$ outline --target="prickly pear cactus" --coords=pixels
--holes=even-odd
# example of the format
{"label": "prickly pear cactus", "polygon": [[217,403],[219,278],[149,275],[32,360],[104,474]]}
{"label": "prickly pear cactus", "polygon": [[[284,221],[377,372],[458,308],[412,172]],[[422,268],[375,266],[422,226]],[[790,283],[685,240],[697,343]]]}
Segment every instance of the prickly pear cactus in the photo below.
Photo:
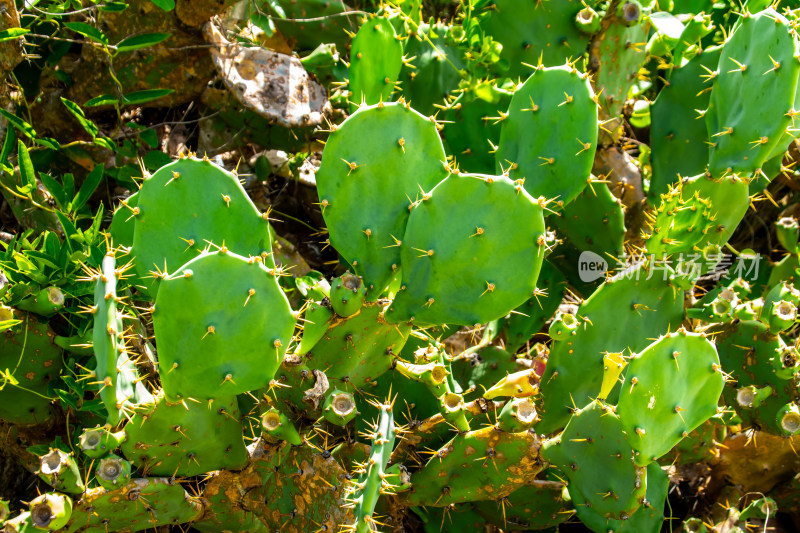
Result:
{"label": "prickly pear cactus", "polygon": [[[92,140],[40,137],[60,126],[46,98],[32,98],[28,73],[47,65],[69,93],[80,85],[76,69],[61,69],[55,43],[88,40],[66,55],[108,52],[104,65],[168,39],[163,53],[199,47],[171,27],[189,2],[113,2],[59,15],[65,2],[19,2],[21,28],[0,27],[0,52],[18,43],[34,61],[20,64],[1,111],[6,139],[0,152],[0,219],[0,530],[90,532],[161,530],[328,532],[571,531],[583,526],[595,532],[746,531],[799,523],[797,446],[800,438],[798,318],[800,267],[796,108],[800,70],[796,4],[762,1],[575,0],[340,3],[306,0],[238,4],[210,22],[236,38],[228,42],[240,75],[262,81],[263,97],[282,104],[307,102],[306,86],[292,84],[296,74],[325,84],[330,110],[324,128],[256,124],[235,97],[236,85],[203,80],[203,98],[182,109],[200,128],[190,133],[147,94],[111,93],[84,106],[60,99]],[[133,27],[130,37],[109,43],[107,12],[135,7],[143,18],[158,13],[158,34]],[[242,53],[248,46],[301,57],[285,80]],[[208,147],[209,155],[178,154],[174,145]],[[221,140],[216,117],[241,131]]]}

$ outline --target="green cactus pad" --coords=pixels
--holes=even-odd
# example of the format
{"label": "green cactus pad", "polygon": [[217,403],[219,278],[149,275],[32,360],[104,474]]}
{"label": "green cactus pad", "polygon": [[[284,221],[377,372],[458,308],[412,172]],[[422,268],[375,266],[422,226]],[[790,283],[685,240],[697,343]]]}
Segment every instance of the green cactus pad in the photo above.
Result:
{"label": "green cactus pad", "polygon": [[326,306],[321,303],[311,302],[306,309],[302,319],[303,330],[301,340],[297,350],[298,354],[305,354],[314,347],[319,340],[323,337],[335,315],[329,304]]}
{"label": "green cactus pad", "polygon": [[115,268],[115,259],[113,254],[107,254],[102,260],[102,268],[95,283],[94,300],[95,306],[94,313],[93,346],[96,363],[95,373],[100,386],[99,394],[108,412],[108,422],[115,426],[123,417],[123,413],[137,403],[152,401],[152,396],[140,381],[133,357],[134,353],[128,349],[124,336],[124,327],[122,319],[122,309],[118,309],[118,299],[116,289],[117,282],[122,272]]}
{"label": "green cactus pad", "polygon": [[490,174],[496,172],[495,151],[501,135],[501,117],[508,109],[513,93],[513,89],[505,84],[499,88],[494,81],[479,82],[473,87],[463,89],[456,99],[449,103],[440,115],[443,119],[442,137],[448,154],[454,156],[455,164],[463,171]]}
{"label": "green cactus pad", "polygon": [[557,310],[567,290],[567,283],[563,274],[546,259],[543,263],[537,283],[537,288],[543,292],[531,298],[516,309],[504,319],[503,328],[505,332],[506,344],[506,349],[513,353],[526,344],[534,335],[540,331]]}
{"label": "green cactus pad", "polygon": [[661,338],[634,356],[626,373],[617,408],[623,426],[628,435],[628,440],[637,453],[635,462],[642,467],[667,453],[685,436],[717,412],[717,405],[725,383],[715,346],[702,335],[679,330]]}
{"label": "green cactus pad", "polygon": [[547,220],[575,246],[582,251],[590,250],[604,258],[617,258],[623,256],[623,244],[625,237],[624,213],[621,202],[611,192],[606,184],[601,182],[588,185],[572,202],[565,206],[559,216],[552,216]]}
{"label": "green cactus pad", "polygon": [[638,73],[646,58],[645,47],[651,25],[647,16],[646,10],[638,0],[626,0],[616,4],[618,11],[609,19],[608,24],[592,45],[600,62],[595,85],[598,91],[603,111],[604,119],[614,119],[620,115],[631,88],[636,81]]}
{"label": "green cactus pad", "polygon": [[[542,207],[517,183],[504,176],[450,175],[421,200],[412,211],[402,244],[402,287],[387,313],[387,320],[395,322],[415,319],[421,323],[473,325],[502,317],[532,296],[544,255],[545,246]],[[430,228],[440,228],[433,233]]]}
{"label": "green cactus pad", "polygon": [[48,385],[58,378],[63,367],[62,350],[54,342],[56,335],[48,325],[38,321],[34,316],[6,308],[0,308],[4,320],[21,320],[21,323],[5,331],[0,337],[0,371],[9,373],[17,383],[7,382],[0,392],[0,419],[16,424],[33,425],[45,422],[51,415],[51,399],[47,395]]}
{"label": "green cactus pad", "polygon": [[714,179],[704,175],[687,178],[683,184],[683,198],[690,197],[696,193],[702,198],[710,200],[712,225],[702,241],[697,245],[701,247],[707,244],[724,245],[731,237],[746,213],[750,205],[748,184],[746,180],[735,175]]}
{"label": "green cactus pad", "polygon": [[673,71],[668,84],[661,90],[651,106],[651,150],[652,176],[648,196],[655,205],[660,195],[668,192],[669,185],[678,181],[683,177],[697,175],[704,172],[708,163],[708,146],[701,140],[709,140],[705,120],[696,110],[705,110],[708,106],[712,84],[708,78],[708,70],[715,71],[719,62],[721,47],[717,46],[707,49],[680,68]]}
{"label": "green cactus pad", "polygon": [[158,281],[163,277],[161,273],[172,273],[211,245],[224,246],[236,253],[245,256],[262,256],[266,266],[273,266],[270,229],[266,214],[260,213],[244,190],[237,177],[206,160],[188,158],[176,161],[161,168],[144,182],[138,194],[138,205],[134,210],[136,222],[133,243],[138,274],[143,278],[155,275]]}
{"label": "green cactus pad", "polygon": [[203,513],[203,504],[197,499],[192,497],[173,478],[148,478],[144,479],[134,479],[124,487],[110,491],[98,487],[86,491],[80,501],[75,504],[70,521],[62,531],[69,533],[106,533],[110,531],[137,531],[161,526],[182,524],[198,519]]}
{"label": "green cactus pad", "polygon": [[349,81],[351,108],[351,112],[355,111],[362,102],[371,105],[389,101],[396,82],[403,64],[403,46],[390,22],[385,18],[377,16],[369,19],[363,24],[353,39],[350,57]]}
{"label": "green cactus pad", "polygon": [[685,189],[683,181],[679,181],[676,185],[671,185],[668,192],[661,195],[660,202],[654,213],[648,214],[649,234],[645,241],[648,253],[652,254],[657,258],[661,258],[665,255],[692,252],[696,246],[707,243],[711,237],[707,234],[713,229],[714,225],[712,212],[714,209],[709,199],[701,196],[696,189],[691,197]]}
{"label": "green cactus pad", "polygon": [[266,387],[280,364],[292,338],[295,319],[285,295],[277,283],[275,270],[266,268],[257,257],[248,259],[222,250],[204,254],[189,262],[162,283],[156,302],[153,316],[159,359],[161,381],[168,399],[183,398],[206,399],[233,395]]}
{"label": "green cactus pad", "polygon": [[192,476],[223,468],[239,469],[247,462],[247,451],[244,445],[238,405],[235,397],[222,398],[199,403],[188,401],[176,404],[169,404],[163,395],[159,395],[154,404],[138,405],[136,411],[124,428],[127,437],[121,446],[122,453],[138,468],[151,475],[172,476]]}
{"label": "green cactus pad", "polygon": [[353,508],[355,520],[350,526],[355,533],[366,533],[374,530],[376,522],[372,516],[379,497],[384,492],[390,492],[391,488],[385,478],[386,467],[390,459],[395,442],[395,430],[392,406],[388,404],[383,404],[378,406],[380,413],[379,419],[374,422],[374,429],[371,435],[372,445],[368,459],[360,469],[358,480],[349,485],[346,490],[346,499]]}
{"label": "green cactus pad", "polygon": [[459,26],[453,26],[420,24],[418,28],[404,43],[404,51],[407,58],[406,65],[400,73],[400,80],[403,96],[414,108],[424,114],[434,114],[437,110],[436,105],[443,105],[447,96],[458,87],[460,79],[459,70],[464,67],[463,52],[450,37],[450,33],[459,30]]}
{"label": "green cactus pad", "polygon": [[361,278],[353,275],[348,272],[340,277],[333,280],[331,284],[329,300],[333,309],[340,317],[349,317],[356,313],[361,307],[364,300],[366,289]]}
{"label": "green cactus pad", "polygon": [[645,498],[647,479],[645,467],[635,465],[633,449],[627,439],[620,417],[607,405],[598,401],[593,401],[581,410],[575,412],[560,437],[547,442],[542,451],[543,458],[557,466],[565,473],[569,481],[568,485],[571,495],[578,491],[592,511],[608,519],[622,520],[631,516],[640,506]]}
{"label": "green cactus pad", "polygon": [[561,64],[569,58],[579,58],[585,53],[589,38],[575,23],[576,16],[585,6],[578,0],[541,0],[523,9],[515,0],[497,0],[490,11],[485,26],[485,31],[496,41],[502,44],[501,59],[497,68],[504,77],[525,77],[531,70],[526,65],[536,65],[541,60],[547,66]]}
{"label": "green cactus pad", "polygon": [[133,242],[136,222],[133,208],[138,207],[138,198],[139,194],[138,191],[126,198],[115,208],[109,230],[115,245],[129,248],[133,246]]}
{"label": "green cactus pad", "polygon": [[647,466],[647,483],[646,498],[641,507],[625,520],[618,520],[608,519],[595,512],[587,503],[580,491],[575,491],[570,494],[574,503],[578,518],[588,527],[598,533],[607,533],[611,530],[615,533],[656,533],[660,531],[664,518],[664,507],[669,487],[669,478],[658,463],[653,462]]}
{"label": "green cactus pad", "polygon": [[454,503],[502,498],[522,486],[543,468],[539,458],[540,441],[533,431],[525,431],[518,433],[505,433],[490,426],[458,435],[431,456],[427,464],[412,476],[412,491],[407,495],[410,505],[445,506]]}
{"label": "green cactus pad", "polygon": [[[547,529],[564,522],[570,518],[572,506],[563,497],[564,484],[560,482],[540,479],[535,479],[529,481],[522,487],[513,492],[501,501],[484,500],[473,503],[473,508],[488,521],[504,531],[525,531]],[[497,510],[502,510],[502,515]]]}
{"label": "green cactus pad", "polygon": [[503,120],[499,145],[496,152],[497,172],[507,171],[513,180],[523,179],[526,190],[536,199],[541,196],[568,204],[587,186],[596,150],[598,126],[598,108],[588,76],[572,67],[566,66],[537,69],[513,95],[507,117]]}
{"label": "green cactus pad", "polygon": [[325,372],[329,380],[341,380],[343,389],[348,383],[355,387],[362,387],[366,382],[376,379],[390,368],[394,355],[399,354],[409,335],[410,325],[389,323],[384,319],[385,301],[365,303],[358,313],[345,319],[333,320],[323,337],[305,356],[308,366]]}
{"label": "green cactus pad", "polygon": [[576,403],[581,406],[600,393],[603,376],[603,357],[606,352],[638,351],[646,347],[655,338],[679,327],[683,319],[683,291],[676,289],[663,279],[664,272],[654,272],[648,281],[648,269],[640,266],[622,272],[602,285],[580,307],[577,314],[583,324],[576,334],[563,341],[555,342],[551,349],[545,372],[541,380],[542,405],[540,411],[541,420],[537,425],[537,432],[547,434],[563,427]]}
{"label": "green cactus pad", "polygon": [[793,121],[792,115],[800,65],[796,58],[798,54],[798,44],[790,22],[771,8],[753,15],[745,10],[734,32],[723,45],[718,68],[715,73],[709,106],[705,116],[711,144],[709,151],[709,170],[712,176],[719,177],[732,171],[749,175],[761,167]]}
{"label": "green cactus pad", "polygon": [[444,166],[445,154],[435,126],[431,121],[406,106],[395,103],[361,108],[338,127],[329,137],[324,150],[322,163],[316,177],[322,210],[330,235],[331,243],[364,279],[372,299],[377,298],[395,275],[395,269],[400,266],[400,242],[403,238],[411,204],[447,176]]}

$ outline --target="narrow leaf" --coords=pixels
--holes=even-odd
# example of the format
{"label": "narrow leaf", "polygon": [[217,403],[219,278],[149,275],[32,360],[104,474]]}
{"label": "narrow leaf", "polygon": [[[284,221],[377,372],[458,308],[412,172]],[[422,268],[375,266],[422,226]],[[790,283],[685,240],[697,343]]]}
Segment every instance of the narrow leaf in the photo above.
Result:
{"label": "narrow leaf", "polygon": [[30,32],[30,30],[25,28],[21,28],[15,27],[0,31],[0,42],[3,42],[16,39],[20,37],[25,34]]}
{"label": "narrow leaf", "polygon": [[110,139],[106,137],[98,137],[94,139],[94,143],[99,146],[107,149],[113,152],[117,148],[116,144]]}
{"label": "narrow leaf", "polygon": [[56,210],[55,213],[63,229],[66,236],[65,242],[70,251],[74,253],[75,247],[73,243],[73,239],[79,239],[80,237],[77,229],[71,221],[60,211]]}
{"label": "narrow leaf", "polygon": [[175,7],[175,0],[151,0],[154,5],[165,11],[172,11]]}
{"label": "narrow leaf", "polygon": [[118,99],[113,95],[109,94],[105,94],[93,98],[87,101],[83,106],[90,107],[95,107],[109,105],[114,105],[118,103]]}
{"label": "narrow leaf", "polygon": [[24,187],[25,185],[29,186],[32,191],[36,186],[36,177],[34,168],[27,148],[22,141],[18,141],[18,155],[20,174],[22,181],[21,185]]}
{"label": "narrow leaf", "polygon": [[148,33],[124,39],[117,44],[117,53],[125,52],[149,47],[153,46],[164,41],[170,37],[172,33]]}
{"label": "narrow leaf", "polygon": [[78,121],[81,125],[93,138],[97,136],[99,130],[92,120],[87,119],[84,112],[79,105],[65,98],[61,97],[62,102]]}
{"label": "narrow leaf", "polygon": [[71,210],[75,212],[79,211],[88,201],[102,180],[104,168],[102,164],[98,164],[93,169],[86,177],[72,203]]}
{"label": "narrow leaf", "polygon": [[9,112],[4,109],[0,108],[0,113],[7,121],[21,132],[26,136],[32,139],[36,137],[36,132],[31,125],[24,120]]}
{"label": "narrow leaf", "polygon": [[171,89],[149,89],[130,93],[123,95],[123,105],[129,105],[140,104],[152,101],[168,95],[175,91]]}
{"label": "narrow leaf", "polygon": [[49,137],[38,137],[33,141],[37,144],[49,149],[54,150],[60,150],[60,145],[57,140]]}
{"label": "narrow leaf", "polygon": [[16,130],[15,128],[6,128],[6,135],[0,156],[0,165],[2,165],[4,171],[9,172],[13,172],[13,167],[10,166],[8,159],[17,141]]}
{"label": "narrow leaf", "polygon": [[71,30],[99,43],[104,45],[108,44],[108,38],[97,28],[89,24],[82,22],[67,22],[63,25]]}
{"label": "narrow leaf", "polygon": [[128,8],[128,4],[124,2],[108,2],[101,6],[100,5],[100,10],[104,12],[121,12]]}
{"label": "narrow leaf", "polygon": [[45,187],[54,198],[59,208],[62,210],[67,203],[68,199],[63,187],[60,183],[51,176],[45,173],[40,173],[39,177]]}

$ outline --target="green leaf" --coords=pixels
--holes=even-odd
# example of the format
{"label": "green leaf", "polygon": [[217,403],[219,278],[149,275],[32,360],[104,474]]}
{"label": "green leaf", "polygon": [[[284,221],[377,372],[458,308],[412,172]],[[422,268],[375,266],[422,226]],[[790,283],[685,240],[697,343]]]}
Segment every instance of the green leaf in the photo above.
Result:
{"label": "green leaf", "polygon": [[7,128],[6,135],[2,149],[0,152],[0,164],[5,172],[13,173],[13,168],[9,163],[8,158],[16,144],[17,138],[15,128]]}
{"label": "green leaf", "polygon": [[57,204],[60,209],[64,209],[64,207],[68,202],[68,198],[62,185],[52,177],[45,173],[40,173],[39,177],[45,187],[55,199]]}
{"label": "green leaf", "polygon": [[78,404],[73,395],[66,391],[56,389],[54,391],[61,401],[63,403],[67,405],[75,410],[78,410]]}
{"label": "green leaf", "polygon": [[57,258],[45,253],[32,250],[26,252],[27,256],[37,261],[37,266],[41,270],[43,270],[42,266],[47,266],[57,270],[60,268]]}
{"label": "green leaf", "polygon": [[106,137],[97,137],[94,139],[94,143],[99,146],[107,149],[111,151],[116,151],[117,146],[112,140]]}
{"label": "green leaf", "polygon": [[148,147],[153,148],[157,148],[159,145],[159,140],[158,135],[154,129],[151,128],[140,131],[139,136],[140,140],[145,143]]}
{"label": "green leaf", "polygon": [[145,103],[167,96],[175,91],[171,89],[149,89],[147,90],[137,91],[126,94],[123,97],[123,105],[132,105]]}
{"label": "green leaf", "polygon": [[172,33],[148,33],[124,39],[117,44],[116,51],[118,53],[150,47],[162,42],[170,37]]}
{"label": "green leaf", "polygon": [[78,121],[81,125],[94,139],[98,134],[98,128],[94,123],[94,122],[86,118],[85,114],[78,104],[65,98],[61,97],[62,102]]}
{"label": "green leaf", "polygon": [[88,201],[91,196],[97,188],[101,181],[103,176],[103,170],[104,168],[102,164],[98,164],[93,169],[86,177],[71,205],[71,212],[78,212]]}
{"label": "green leaf", "polygon": [[39,137],[33,140],[37,144],[56,151],[60,149],[60,145],[57,140],[49,137]]}
{"label": "green leaf", "polygon": [[87,101],[83,106],[90,107],[95,107],[109,105],[116,105],[119,101],[115,95],[109,94],[105,94],[93,98]]}
{"label": "green leaf", "polygon": [[21,320],[13,319],[9,319],[11,320],[6,320],[0,321],[0,332],[3,332],[23,322]]}
{"label": "green leaf", "polygon": [[165,11],[172,11],[175,7],[175,0],[151,0],[154,5]]}
{"label": "green leaf", "polygon": [[81,408],[78,410],[85,412],[92,412],[98,414],[104,413],[106,411],[105,406],[101,398],[95,398],[95,399],[84,401]]}
{"label": "green leaf", "polygon": [[71,221],[64,214],[57,210],[55,212],[66,236],[65,242],[70,251],[74,253],[73,239],[80,240],[80,236],[77,229]]}
{"label": "green leaf", "polygon": [[30,30],[25,28],[21,28],[15,27],[0,31],[0,42],[3,42],[16,39],[20,37],[25,34],[30,32]]}
{"label": "green leaf", "polygon": [[108,38],[97,28],[89,24],[82,22],[67,22],[63,25],[71,30],[99,43],[106,45],[108,44]]}
{"label": "green leaf", "polygon": [[22,141],[18,141],[18,156],[20,172],[23,187],[28,186],[33,191],[36,187],[36,176],[34,168],[27,148]]}
{"label": "green leaf", "polygon": [[124,2],[106,2],[104,5],[100,6],[100,10],[104,12],[121,12],[128,8],[128,4]]}
{"label": "green leaf", "polygon": [[67,173],[62,176],[62,182],[64,186],[64,190],[68,197],[75,197],[75,188],[74,175],[71,173]]}
{"label": "green leaf", "polygon": [[32,139],[36,137],[36,132],[31,125],[24,120],[9,112],[4,109],[0,108],[0,115],[6,118],[7,121],[21,132],[26,136]]}
{"label": "green leaf", "polygon": [[104,211],[104,207],[102,203],[100,203],[96,213],[95,213],[93,221],[91,226],[85,232],[87,239],[91,242],[95,240],[99,234],[102,223],[103,215]]}

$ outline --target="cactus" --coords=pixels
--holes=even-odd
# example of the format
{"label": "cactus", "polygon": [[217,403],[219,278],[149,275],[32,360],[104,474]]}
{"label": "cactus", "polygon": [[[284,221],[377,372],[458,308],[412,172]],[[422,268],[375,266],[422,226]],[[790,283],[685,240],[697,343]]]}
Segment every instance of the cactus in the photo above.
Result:
{"label": "cactus", "polygon": [[[416,198],[430,190],[447,175],[444,167],[445,155],[434,124],[408,107],[395,103],[362,108],[337,127],[326,142],[324,162],[316,175],[321,206],[329,230],[331,243],[364,279],[369,293],[377,297],[396,274],[395,270],[400,267],[400,250],[411,205]],[[373,206],[372,212],[362,212],[359,217],[351,217],[354,203]],[[396,177],[390,181],[383,178],[386,174]]]}
{"label": "cactus", "polygon": [[[246,463],[247,453],[244,445],[238,407],[235,398],[228,397],[199,403],[189,400],[176,404],[170,404],[162,394],[151,403],[140,404],[125,427],[126,437],[121,446],[122,453],[136,467],[156,476],[190,476],[222,468],[240,468]],[[209,440],[205,437],[210,434],[215,435],[215,439]]]}
{"label": "cactus", "polygon": [[5,320],[16,320],[20,322],[5,332],[0,343],[0,367],[7,373],[0,382],[0,419],[21,424],[40,424],[46,422],[51,416],[51,399],[48,395],[48,384],[57,378],[63,365],[62,351],[55,343],[55,334],[50,327],[40,321],[33,315],[25,314],[9,308],[0,308],[0,312]]}
{"label": "cactus", "polygon": [[666,453],[698,426],[717,412],[717,403],[723,390],[724,380],[715,346],[702,336],[680,330],[658,340],[634,356],[627,370],[622,386],[617,410],[632,447],[636,451],[635,463],[644,466]]}
{"label": "cactus", "polygon": [[346,498],[353,509],[355,520],[352,524],[347,525],[346,529],[358,533],[363,533],[374,530],[378,521],[372,517],[379,495],[385,491],[391,492],[392,486],[386,479],[386,466],[390,459],[395,442],[395,428],[391,405],[384,404],[376,406],[380,411],[380,417],[375,423],[373,432],[369,435],[373,444],[367,461],[355,471],[361,474],[346,490],[347,494]]}
{"label": "cactus", "polygon": [[593,401],[582,409],[575,412],[560,437],[547,442],[542,452],[544,458],[559,467],[568,477],[571,494],[580,494],[581,500],[576,500],[604,518],[614,520],[626,520],[640,507],[645,497],[647,485],[647,472],[645,467],[635,464],[635,452],[623,427],[622,417],[614,412],[612,407],[599,401]]}
{"label": "cactus", "polygon": [[[412,210],[401,246],[402,286],[387,314],[388,321],[407,321],[413,319],[423,323],[435,324],[446,323],[471,325],[499,318],[521,304],[533,294],[544,254],[544,227],[541,206],[516,183],[504,176],[450,175],[421,199]],[[466,298],[482,301],[479,308],[461,308],[457,305]],[[505,213],[499,214],[493,207],[499,203],[506,206]],[[517,221],[512,227],[505,224],[508,215]],[[442,228],[438,234],[430,234],[430,227]],[[465,264],[473,265],[469,272],[459,268]]]}
{"label": "cactus", "polygon": [[[259,256],[246,258],[228,251],[223,245],[218,251],[204,253],[185,264],[172,275],[161,282],[153,314],[164,392],[171,401],[189,398],[204,400],[237,394],[266,387],[279,366],[291,340],[295,319],[288,302],[276,281],[277,271],[264,265]],[[249,326],[255,321],[266,325],[256,330]],[[227,279],[226,284],[217,283],[221,279]]]}
{"label": "cactus", "polygon": [[[541,383],[542,407],[540,414],[542,418],[536,430],[548,433],[563,427],[568,420],[572,409],[593,397],[599,392],[603,376],[603,354],[629,350],[636,352],[645,347],[648,339],[664,334],[671,329],[677,329],[683,317],[683,300],[681,291],[663,279],[664,272],[656,273],[648,280],[640,267],[623,272],[605,283],[580,306],[576,315],[582,323],[567,339],[554,343]],[[602,312],[612,305],[617,311],[613,315]]]}
{"label": "cactus", "polygon": [[[731,172],[747,174],[757,173],[793,122],[793,109],[800,65],[794,58],[798,53],[798,45],[788,20],[771,8],[755,14],[746,11],[736,29],[722,47],[718,68],[712,72],[713,88],[705,117],[711,143],[709,150],[709,171],[715,178]],[[748,95],[746,104],[740,97],[744,94]],[[750,115],[747,110],[758,110]]]}
{"label": "cactus", "polygon": [[529,73],[524,64],[535,65],[541,59],[545,65],[552,66],[562,63],[565,59],[579,57],[585,52],[588,42],[588,36],[585,32],[586,27],[579,27],[576,20],[584,5],[576,0],[546,0],[538,3],[528,9],[520,10],[518,5],[509,0],[501,0],[494,3],[494,9],[489,11],[485,25],[487,33],[503,46],[497,67],[504,76],[511,77],[523,76]]}
{"label": "cactus", "polygon": [[719,63],[721,47],[712,47],[705,50],[693,58],[685,65],[672,71],[669,85],[660,91],[651,108],[651,157],[653,174],[649,194],[650,200],[656,203],[658,196],[667,192],[670,184],[677,182],[681,177],[694,176],[704,172],[708,163],[708,147],[700,139],[708,140],[708,134],[704,118],[696,110],[704,110],[708,108],[711,84],[708,78],[708,70],[714,71]]}
{"label": "cactus", "polygon": [[156,291],[161,280],[210,246],[226,248],[239,255],[261,257],[265,266],[274,267],[268,216],[259,212],[242,187],[236,176],[219,168],[208,161],[185,158],[165,166],[146,179],[139,192],[137,206],[130,208],[135,220],[133,246],[137,273],[143,278],[151,278]]}
{"label": "cactus", "polygon": [[[568,65],[561,67],[537,68],[513,96],[507,114],[503,121],[499,144],[495,155],[498,171],[508,172],[512,180],[523,179],[525,188],[534,198],[543,197],[556,200],[559,205],[569,204],[583,189],[589,179],[597,142],[597,120],[598,106],[587,75]],[[557,132],[556,135],[540,135],[541,131]]]}
{"label": "cactus", "polygon": [[94,374],[101,385],[100,394],[108,412],[108,422],[113,425],[117,424],[131,407],[139,402],[146,402],[152,399],[150,392],[146,389],[139,378],[132,352],[127,347],[121,312],[118,308],[118,299],[116,287],[118,279],[123,275],[123,269],[117,269],[114,254],[110,253],[104,257],[101,271],[95,274],[95,304],[91,311],[95,318],[94,322],[93,345],[97,365]]}
{"label": "cactus", "polygon": [[365,21],[352,41],[349,87],[351,94],[351,112],[356,110],[362,103],[371,105],[389,101],[402,66],[403,47],[390,22],[384,17],[374,17]]}
{"label": "cactus", "polygon": [[[3,452],[49,485],[48,491],[0,500],[0,530],[131,531],[176,526],[204,531],[506,531],[553,530],[571,518],[596,532],[659,531],[684,475],[708,472],[703,500],[690,493],[669,510],[687,531],[768,526],[778,500],[782,513],[796,513],[791,444],[800,433],[797,333],[798,228],[793,166],[798,77],[797,10],[757,0],[741,5],[705,1],[487,1],[330,4],[280,1],[268,5],[269,18],[244,4],[235,8],[243,33],[293,51],[305,53],[301,64],[332,90],[327,130],[289,129],[252,120],[222,87],[207,87],[204,111],[219,112],[217,123],[201,122],[200,147],[219,134],[219,120],[239,130],[228,155],[258,154],[233,172],[191,154],[155,169],[166,156],[160,150],[144,155],[141,188],[116,207],[110,225],[91,190],[101,172],[71,177],[63,165],[86,164],[70,144],[70,158],[55,158],[58,146],[10,118],[0,166],[24,181],[5,180],[18,215],[26,198],[61,227],[19,229],[0,250],[0,442]],[[105,173],[131,189],[136,145],[124,145]],[[759,253],[761,271],[720,277],[727,259],[745,260]],[[299,252],[273,255],[273,223]],[[37,177],[54,198],[48,204],[32,193]],[[125,132],[139,128],[153,113],[136,112]],[[54,31],[73,31],[85,10]],[[27,117],[36,122],[46,101],[36,101]],[[262,148],[290,150],[284,165],[274,151],[260,156]],[[26,39],[43,39],[26,17]],[[158,146],[143,128],[138,141]]]}

